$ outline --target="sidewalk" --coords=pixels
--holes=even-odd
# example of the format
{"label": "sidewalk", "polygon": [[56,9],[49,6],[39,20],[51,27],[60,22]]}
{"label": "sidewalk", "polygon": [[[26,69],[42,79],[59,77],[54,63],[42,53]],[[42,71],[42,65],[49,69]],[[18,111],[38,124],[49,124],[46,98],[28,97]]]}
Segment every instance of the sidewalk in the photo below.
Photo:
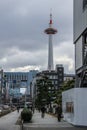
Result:
{"label": "sidewalk", "polygon": [[16,111],[10,113],[0,118],[0,130],[20,130],[20,126],[19,125],[15,125],[16,122],[19,116],[20,116],[21,111],[21,109],[19,113]]}
{"label": "sidewalk", "polygon": [[[75,127],[68,123],[62,120],[61,122],[58,122],[56,117],[52,116],[48,114],[46,114],[44,118],[41,118],[41,113],[40,113],[37,111],[35,111],[35,112],[32,119],[32,123],[24,123],[23,127],[23,130],[81,130],[86,130],[87,128],[81,128]],[[16,111],[15,111],[0,118],[0,130],[22,130],[21,128],[22,128],[20,125],[15,125],[16,122],[19,116],[20,116],[21,111],[21,109],[19,113]]]}
{"label": "sidewalk", "polygon": [[40,127],[44,128],[43,127],[50,128],[54,127],[52,128],[57,127],[55,128],[60,127],[65,127],[63,128],[68,127],[74,127],[72,125],[62,120],[61,122],[58,122],[57,118],[48,114],[47,115],[46,113],[44,118],[41,118],[41,113],[40,113],[37,111],[36,110],[32,118],[32,123],[24,123],[24,128],[34,127],[35,128]]}

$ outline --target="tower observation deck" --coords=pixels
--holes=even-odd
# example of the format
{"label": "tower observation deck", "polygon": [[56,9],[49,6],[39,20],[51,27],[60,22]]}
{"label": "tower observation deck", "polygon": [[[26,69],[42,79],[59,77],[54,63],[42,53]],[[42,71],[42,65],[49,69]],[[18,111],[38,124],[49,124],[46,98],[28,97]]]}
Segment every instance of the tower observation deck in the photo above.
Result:
{"label": "tower observation deck", "polygon": [[53,22],[52,19],[52,14],[50,14],[50,17],[49,28],[45,29],[45,31],[44,32],[49,35],[49,39],[48,52],[48,69],[49,71],[54,70],[53,63],[53,48],[52,39],[52,35],[57,33],[57,30],[52,27]]}

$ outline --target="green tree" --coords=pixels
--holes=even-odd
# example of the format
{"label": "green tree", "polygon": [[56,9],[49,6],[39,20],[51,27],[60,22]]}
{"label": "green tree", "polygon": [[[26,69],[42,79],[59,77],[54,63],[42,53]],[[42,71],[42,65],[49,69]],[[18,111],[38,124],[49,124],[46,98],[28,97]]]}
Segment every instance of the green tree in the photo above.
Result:
{"label": "green tree", "polygon": [[72,88],[74,88],[75,82],[74,78],[73,80],[69,80],[69,81],[63,83],[62,86],[58,91],[57,93],[56,91],[56,98],[55,103],[60,104],[62,104],[62,92]]}
{"label": "green tree", "polygon": [[51,103],[51,99],[54,94],[54,86],[52,84],[51,80],[46,76],[42,76],[41,78],[36,81],[37,90],[37,94],[36,98],[37,96],[35,103],[36,101],[36,106],[39,107],[41,107],[43,105],[50,104]]}

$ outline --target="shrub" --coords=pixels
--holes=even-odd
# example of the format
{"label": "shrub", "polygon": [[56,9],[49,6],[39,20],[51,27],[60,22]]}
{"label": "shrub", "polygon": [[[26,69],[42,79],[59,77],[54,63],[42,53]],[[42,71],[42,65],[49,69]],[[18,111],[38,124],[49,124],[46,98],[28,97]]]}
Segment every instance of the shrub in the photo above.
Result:
{"label": "shrub", "polygon": [[0,117],[1,117],[11,112],[11,110],[4,110],[0,113]]}
{"label": "shrub", "polygon": [[32,118],[32,113],[28,108],[24,108],[22,112],[21,113],[21,120],[23,120],[25,122],[30,122],[30,121]]}

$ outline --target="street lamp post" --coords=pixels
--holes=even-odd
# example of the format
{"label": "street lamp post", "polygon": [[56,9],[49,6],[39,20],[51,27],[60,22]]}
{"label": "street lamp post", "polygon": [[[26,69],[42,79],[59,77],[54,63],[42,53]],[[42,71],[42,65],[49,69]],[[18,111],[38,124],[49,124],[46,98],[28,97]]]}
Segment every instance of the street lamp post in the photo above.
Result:
{"label": "street lamp post", "polygon": [[26,89],[25,92],[25,107],[27,107],[26,104]]}

